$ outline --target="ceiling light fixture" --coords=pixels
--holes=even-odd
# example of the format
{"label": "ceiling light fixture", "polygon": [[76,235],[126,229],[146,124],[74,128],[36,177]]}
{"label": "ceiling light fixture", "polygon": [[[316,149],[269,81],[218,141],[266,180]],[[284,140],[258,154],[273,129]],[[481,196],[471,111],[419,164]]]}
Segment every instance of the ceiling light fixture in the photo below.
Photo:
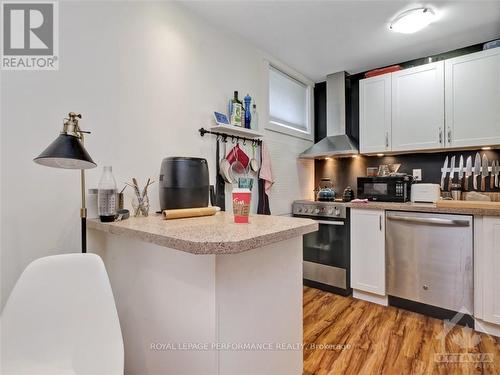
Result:
{"label": "ceiling light fixture", "polygon": [[403,12],[396,17],[391,23],[389,27],[392,31],[403,33],[407,34],[414,33],[424,28],[434,21],[436,16],[435,12],[430,8],[417,8]]}

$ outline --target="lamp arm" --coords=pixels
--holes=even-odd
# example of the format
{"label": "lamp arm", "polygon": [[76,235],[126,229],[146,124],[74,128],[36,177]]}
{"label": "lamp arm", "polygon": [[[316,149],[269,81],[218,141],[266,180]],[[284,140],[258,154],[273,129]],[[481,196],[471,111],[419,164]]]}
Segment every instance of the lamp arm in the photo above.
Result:
{"label": "lamp arm", "polygon": [[85,172],[83,169],[80,171],[81,175],[81,207],[80,211],[81,223],[81,231],[82,253],[86,253],[87,251],[87,243],[86,228],[87,210],[86,206],[85,187]]}
{"label": "lamp arm", "polygon": [[[81,189],[81,207],[80,211],[81,225],[81,229],[82,253],[87,253],[87,246],[86,225],[87,211],[86,204],[85,171],[84,169],[80,169]],[[80,132],[80,142],[84,145],[84,132]],[[79,129],[77,126],[76,130],[79,131]]]}

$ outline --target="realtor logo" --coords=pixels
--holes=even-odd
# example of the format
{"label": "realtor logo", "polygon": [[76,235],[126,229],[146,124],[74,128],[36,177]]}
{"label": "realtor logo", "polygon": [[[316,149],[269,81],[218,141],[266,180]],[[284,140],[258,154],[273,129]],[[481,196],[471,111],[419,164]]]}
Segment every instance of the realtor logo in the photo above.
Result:
{"label": "realtor logo", "polygon": [[58,11],[56,2],[9,2],[2,2],[2,12],[1,16],[3,33],[2,42],[1,68],[7,70],[58,70]]}

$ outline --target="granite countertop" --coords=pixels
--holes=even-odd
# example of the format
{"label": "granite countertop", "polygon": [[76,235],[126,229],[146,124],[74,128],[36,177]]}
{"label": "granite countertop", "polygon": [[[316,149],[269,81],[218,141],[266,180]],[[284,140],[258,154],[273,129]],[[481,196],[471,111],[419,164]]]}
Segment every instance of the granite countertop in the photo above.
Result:
{"label": "granite countertop", "polygon": [[235,254],[307,234],[318,230],[318,225],[315,221],[308,219],[277,216],[257,215],[250,215],[250,224],[234,224],[232,215],[224,212],[220,212],[213,216],[170,220],[164,220],[162,216],[158,214],[137,218],[132,217],[124,221],[109,223],[102,223],[97,219],[88,219],[87,224],[88,228],[113,234],[126,236],[162,246],[196,254]]}
{"label": "granite countertop", "polygon": [[402,211],[425,212],[449,214],[463,214],[481,216],[500,216],[500,210],[492,208],[493,209],[479,208],[458,208],[438,207],[434,204],[430,203],[413,203],[409,202],[405,203],[383,202],[370,202],[366,203],[348,203],[346,207],[362,209],[376,209],[389,210]]}

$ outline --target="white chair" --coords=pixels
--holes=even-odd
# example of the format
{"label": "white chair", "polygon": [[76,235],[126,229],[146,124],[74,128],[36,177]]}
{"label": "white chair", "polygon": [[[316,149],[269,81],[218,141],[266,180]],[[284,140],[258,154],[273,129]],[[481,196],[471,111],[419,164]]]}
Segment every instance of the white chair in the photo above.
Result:
{"label": "white chair", "polygon": [[117,313],[108,277],[103,263],[100,257],[94,254],[68,254],[45,257],[34,261],[25,269],[14,288],[4,308],[1,318],[1,347],[0,355],[2,375],[64,375],[68,374],[81,375],[123,375],[124,367],[124,356],[123,341]]}

